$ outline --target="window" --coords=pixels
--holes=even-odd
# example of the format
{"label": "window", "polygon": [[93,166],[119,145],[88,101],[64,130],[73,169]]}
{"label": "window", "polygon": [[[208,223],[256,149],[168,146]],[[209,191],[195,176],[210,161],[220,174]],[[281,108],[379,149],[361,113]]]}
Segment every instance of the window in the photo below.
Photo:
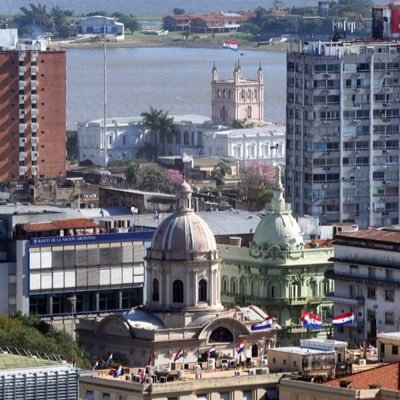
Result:
{"label": "window", "polygon": [[207,301],[207,283],[205,279],[201,279],[199,282],[198,291],[198,297],[199,301],[203,302]]}
{"label": "window", "polygon": [[392,312],[385,312],[385,324],[388,325],[394,325],[394,313]]}
{"label": "window", "polygon": [[190,132],[186,131],[184,133],[184,145],[189,145],[189,133]]}
{"label": "window", "polygon": [[251,119],[252,117],[252,108],[250,105],[247,109],[247,118]]}
{"label": "window", "polygon": [[109,393],[103,393],[102,396],[102,400],[111,400],[111,397]]}
{"label": "window", "polygon": [[385,290],[385,301],[394,302],[394,295],[395,297],[394,290],[392,289],[389,289]]}
{"label": "window", "polygon": [[221,393],[220,394],[220,400],[229,400],[230,398],[230,393],[228,392],[223,392]]}
{"label": "window", "polygon": [[211,334],[209,340],[210,343],[232,343],[233,341],[233,336],[230,330],[224,327],[219,327],[215,329],[214,329]]}
{"label": "window", "polygon": [[152,297],[153,301],[159,301],[159,283],[158,279],[154,279],[153,282],[153,292]]}
{"label": "window", "polygon": [[183,286],[183,282],[179,280],[175,280],[173,283],[173,302],[176,303],[183,303],[184,290]]}
{"label": "window", "polygon": [[367,290],[367,297],[371,299],[375,299],[376,297],[376,289],[372,287],[368,287]]}
{"label": "window", "polygon": [[368,267],[368,277],[371,278],[375,278],[376,273],[376,269],[372,267]]}
{"label": "window", "polygon": [[89,390],[87,390],[85,396],[85,400],[94,400],[94,392]]}
{"label": "window", "polygon": [[124,395],[119,395],[119,400],[128,400],[128,397]]}
{"label": "window", "polygon": [[392,345],[392,354],[394,355],[398,355],[398,346],[396,345]]}
{"label": "window", "polygon": [[242,395],[243,400],[252,400],[252,391],[243,391],[243,397]]}

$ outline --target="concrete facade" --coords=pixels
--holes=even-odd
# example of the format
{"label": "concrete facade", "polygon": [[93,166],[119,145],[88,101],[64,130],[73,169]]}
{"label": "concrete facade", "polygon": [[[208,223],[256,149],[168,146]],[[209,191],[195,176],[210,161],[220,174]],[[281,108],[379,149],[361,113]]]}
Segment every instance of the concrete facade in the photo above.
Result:
{"label": "concrete facade", "polygon": [[400,298],[400,278],[398,248],[397,244],[400,239],[400,232],[387,230],[370,230],[364,231],[336,234],[335,239],[334,268],[328,272],[327,276],[335,281],[335,292],[329,299],[334,302],[334,316],[354,311],[355,320],[353,324],[335,328],[335,337],[340,340],[346,340],[357,345],[363,340],[369,340],[374,343],[378,333],[383,332],[387,333],[400,331],[400,313],[396,305]]}
{"label": "concrete facade", "polygon": [[102,35],[105,33],[108,35],[113,35],[118,40],[125,40],[124,32],[125,34],[124,24],[116,21],[114,18],[107,17],[99,15],[95,15],[97,16],[92,16],[81,18],[78,24],[78,33],[82,35]]}
{"label": "concrete facade", "polygon": [[321,222],[355,222],[362,228],[387,226],[399,222],[399,128],[400,114],[399,103],[400,87],[397,83],[400,77],[399,63],[400,45],[396,43],[374,42],[341,42],[312,42],[302,45],[294,43],[289,45],[287,60],[287,101],[286,194],[296,216],[308,215],[317,216]]}
{"label": "concrete facade", "polygon": [[254,128],[227,130],[222,130],[205,132],[203,140],[204,151],[204,155],[220,157],[231,157],[241,160],[248,160],[263,159],[269,161],[274,164],[284,164],[286,160],[286,154],[285,149],[286,145],[285,126],[283,125],[269,123],[260,127]]}
{"label": "concrete facade", "polygon": [[264,74],[260,64],[257,73],[257,78],[252,80],[243,78],[242,70],[239,63],[236,63],[233,73],[233,79],[220,79],[215,64],[212,70],[211,88],[212,94],[211,102],[212,114],[211,120],[215,124],[223,124],[230,125],[236,120],[243,120],[260,124],[264,122]]}
{"label": "concrete facade", "polygon": [[[145,146],[145,142],[150,144],[151,139],[148,132],[143,125],[141,117],[131,117],[129,118],[119,118],[107,119],[106,128],[104,130],[104,120],[95,120],[78,124],[78,143],[79,161],[91,161],[94,165],[105,166],[111,161],[136,157],[138,152]],[[171,142],[160,144],[159,155],[201,154],[203,146],[203,132],[211,127],[210,118],[196,115],[184,115],[182,116],[173,116],[177,133],[174,137]]]}

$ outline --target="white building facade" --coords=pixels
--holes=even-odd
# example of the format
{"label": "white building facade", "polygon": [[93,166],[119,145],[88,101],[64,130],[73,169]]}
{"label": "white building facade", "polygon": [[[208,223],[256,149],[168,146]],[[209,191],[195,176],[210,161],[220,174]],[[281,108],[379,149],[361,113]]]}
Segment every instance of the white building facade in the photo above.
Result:
{"label": "white building facade", "polygon": [[[132,158],[136,156],[140,150],[144,147],[146,142],[150,142],[148,132],[142,123],[143,118],[139,117],[130,117],[126,118],[108,118],[106,124],[106,129],[104,129],[104,120],[102,119],[78,123],[78,149],[80,162],[90,160],[94,165],[105,166],[112,160],[119,160]],[[203,147],[203,137],[204,131],[209,130],[211,126],[210,118],[197,115],[183,115],[181,116],[173,116],[177,132],[171,141],[162,146],[165,155],[194,154],[201,154]]]}
{"label": "white building facade", "polygon": [[375,340],[378,333],[383,332],[387,333],[399,331],[400,325],[400,311],[396,304],[400,298],[400,262],[399,251],[400,231],[386,230],[370,230],[354,232],[341,233],[335,236],[334,270],[328,271],[327,276],[335,281],[334,296],[330,297],[334,304],[334,316],[354,311],[356,321],[351,325],[347,325],[336,328],[335,337],[340,340],[346,340],[356,345],[364,339]]}
{"label": "white building facade", "polygon": [[84,35],[101,35],[105,32],[108,36],[109,34],[114,35],[117,40],[124,40],[124,24],[117,21],[113,18],[97,15],[98,16],[93,16],[81,18],[78,24],[78,33]]}
{"label": "white building facade", "polygon": [[285,164],[286,154],[285,125],[272,123],[269,123],[264,126],[255,128],[235,129],[219,131],[210,131],[205,133],[203,141],[204,151],[204,155],[210,156],[229,157],[233,157],[242,160],[254,160],[259,159],[268,160],[275,164]]}

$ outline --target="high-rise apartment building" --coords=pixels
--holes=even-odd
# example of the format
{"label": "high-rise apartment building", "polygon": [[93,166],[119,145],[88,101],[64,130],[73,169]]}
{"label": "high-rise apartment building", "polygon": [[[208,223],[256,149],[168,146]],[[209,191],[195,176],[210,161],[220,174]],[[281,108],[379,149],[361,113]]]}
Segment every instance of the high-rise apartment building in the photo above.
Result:
{"label": "high-rise apartment building", "polygon": [[40,41],[17,46],[17,49],[0,51],[0,181],[14,181],[32,178],[51,178],[65,175],[66,147],[66,56],[65,51],[45,51]]}
{"label": "high-rise apartment building", "polygon": [[292,204],[296,216],[307,214],[319,217],[321,222],[351,222],[363,227],[397,224],[399,220],[399,143],[400,105],[400,44],[395,42],[311,42],[291,45],[287,55],[287,104],[286,197]]}

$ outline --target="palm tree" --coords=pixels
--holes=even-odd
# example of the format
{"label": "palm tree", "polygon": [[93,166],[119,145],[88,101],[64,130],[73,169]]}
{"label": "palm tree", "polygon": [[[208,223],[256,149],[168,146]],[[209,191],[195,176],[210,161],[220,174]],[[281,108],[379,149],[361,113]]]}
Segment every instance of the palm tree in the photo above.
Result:
{"label": "palm tree", "polygon": [[160,141],[163,145],[163,152],[165,155],[165,148],[166,142],[171,142],[176,130],[173,117],[169,117],[168,112],[166,112],[161,109],[156,109],[151,106],[149,111],[141,113],[141,115],[143,118],[143,124],[150,132],[150,142],[156,147],[158,156],[159,151],[158,147]]}

